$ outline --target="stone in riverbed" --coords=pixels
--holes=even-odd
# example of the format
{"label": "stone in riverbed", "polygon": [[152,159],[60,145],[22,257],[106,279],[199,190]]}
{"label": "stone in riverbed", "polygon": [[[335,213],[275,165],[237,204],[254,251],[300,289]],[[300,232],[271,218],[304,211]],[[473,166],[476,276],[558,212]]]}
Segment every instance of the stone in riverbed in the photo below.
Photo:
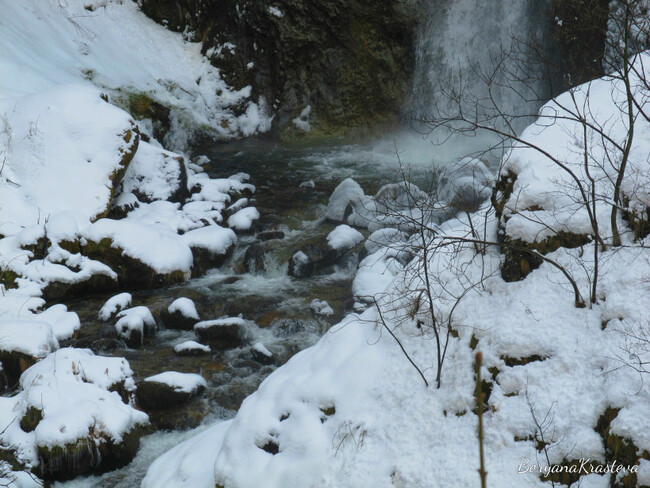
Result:
{"label": "stone in riverbed", "polygon": [[273,353],[266,348],[261,342],[256,342],[251,348],[251,355],[254,360],[262,364],[268,365],[269,364],[273,364],[275,360]]}
{"label": "stone in riverbed", "polygon": [[264,256],[265,254],[263,246],[259,244],[251,244],[247,249],[244,256],[243,265],[245,272],[254,274],[255,273],[264,272],[265,270]]}
{"label": "stone in riverbed", "polygon": [[338,185],[330,196],[326,212],[326,219],[331,222],[340,223],[345,222],[347,218],[352,212],[352,206],[354,202],[358,201],[364,197],[364,192],[360,185],[353,179],[347,178]]}
{"label": "stone in riverbed", "polygon": [[167,328],[171,329],[192,330],[195,324],[201,320],[196,309],[194,302],[190,298],[181,297],[172,302],[167,309],[163,309],[161,316],[162,321]]}
{"label": "stone in riverbed", "polygon": [[202,342],[215,342],[230,347],[236,347],[242,344],[244,340],[246,325],[246,321],[238,317],[227,317],[222,319],[203,321],[198,323],[193,327],[197,335]]}
{"label": "stone in riverbed", "polygon": [[157,327],[150,310],[146,307],[142,306],[138,306],[122,311],[116,316],[117,320],[114,326],[119,337],[126,341],[127,346],[135,348],[140,347],[143,343],[145,335],[154,333]]}
{"label": "stone in riverbed", "polygon": [[185,342],[175,345],[173,349],[175,354],[179,356],[199,356],[208,354],[212,351],[209,346],[201,344],[195,341],[185,341]]}
{"label": "stone in riverbed", "polygon": [[285,237],[285,233],[283,231],[275,230],[273,231],[266,231],[260,232],[256,235],[261,241],[265,241],[275,239],[282,239]]}
{"label": "stone in riverbed", "polygon": [[203,377],[197,374],[168,371],[145,379],[138,385],[136,396],[137,403],[143,410],[147,411],[165,409],[180,405],[197,396],[204,392],[208,384]]}

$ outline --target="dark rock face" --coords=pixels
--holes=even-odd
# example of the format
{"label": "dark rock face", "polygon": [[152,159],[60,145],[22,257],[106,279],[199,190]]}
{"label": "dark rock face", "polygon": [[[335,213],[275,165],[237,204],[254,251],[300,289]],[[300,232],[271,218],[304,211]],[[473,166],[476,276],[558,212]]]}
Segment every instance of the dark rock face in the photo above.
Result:
{"label": "dark rock face", "polygon": [[265,254],[263,246],[256,244],[251,244],[247,249],[245,254],[243,263],[244,269],[247,273],[257,273],[265,271],[264,254]]}
{"label": "dark rock face", "polygon": [[177,390],[166,384],[153,381],[143,381],[138,386],[136,396],[137,404],[144,410],[148,412],[154,410],[161,409],[165,409],[181,405],[189,400],[193,397],[201,394],[206,388],[201,386],[195,391],[189,392]]}
{"label": "dark rock face", "polygon": [[311,107],[309,122],[314,134],[323,135],[347,132],[351,129],[363,130],[372,125],[393,123],[398,120],[404,95],[413,66],[413,42],[412,35],[415,16],[412,3],[403,0],[141,0],[144,13],[173,30],[181,32],[187,28],[195,34],[195,40],[202,41],[204,52],[221,72],[226,82],[237,89],[251,85],[253,100],[263,97],[271,111],[275,114],[274,127],[287,135],[299,133],[292,121],[300,116],[307,107]]}

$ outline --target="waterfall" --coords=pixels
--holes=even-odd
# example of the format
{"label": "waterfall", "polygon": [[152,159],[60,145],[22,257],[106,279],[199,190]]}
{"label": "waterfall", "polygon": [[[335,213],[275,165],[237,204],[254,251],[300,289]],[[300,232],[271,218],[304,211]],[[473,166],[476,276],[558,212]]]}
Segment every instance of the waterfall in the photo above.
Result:
{"label": "waterfall", "polygon": [[[420,10],[422,16],[416,38],[416,60],[413,84],[405,116],[411,120],[431,118],[436,108],[450,102],[439,93],[441,86],[448,88],[462,84],[472,94],[479,97],[487,96],[486,84],[479,80],[474,71],[476,67],[490,71],[502,48],[508,50],[512,45],[512,38],[529,39],[531,34],[542,39],[549,26],[548,12],[550,0],[422,0]],[[534,113],[539,108],[540,102],[525,102],[514,94],[512,89],[495,88],[493,92],[494,98],[504,110],[518,115]],[[515,88],[531,93],[535,90],[544,97],[548,93],[541,84],[532,82]],[[530,60],[520,57],[521,62],[503,66],[508,70],[517,70],[518,74],[526,74],[519,68]]]}

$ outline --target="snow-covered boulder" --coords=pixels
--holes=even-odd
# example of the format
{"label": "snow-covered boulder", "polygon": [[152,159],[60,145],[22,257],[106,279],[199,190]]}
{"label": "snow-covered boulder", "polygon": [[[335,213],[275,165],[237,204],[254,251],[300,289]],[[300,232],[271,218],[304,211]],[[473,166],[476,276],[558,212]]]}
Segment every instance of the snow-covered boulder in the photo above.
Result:
{"label": "snow-covered boulder", "polygon": [[262,364],[271,364],[274,362],[275,358],[272,352],[265,347],[263,343],[257,341],[251,348],[251,357],[256,361]]}
{"label": "snow-covered boulder", "polygon": [[327,317],[331,316],[335,313],[332,308],[327,301],[315,299],[310,303],[310,308],[313,314],[317,316],[323,316]]}
{"label": "snow-covered boulder", "polygon": [[345,222],[347,217],[351,212],[351,204],[364,196],[364,192],[360,185],[353,179],[347,178],[340,183],[335,189],[329,199],[325,215],[326,219],[336,223]]}
{"label": "snow-covered boulder", "polygon": [[207,269],[221,265],[232,253],[237,239],[236,235],[233,230],[216,225],[209,225],[185,233],[181,237],[182,241],[190,248],[193,256],[192,275],[197,276],[203,274]]}
{"label": "snow-covered boulder", "polygon": [[154,333],[157,327],[154,319],[149,309],[144,306],[137,306],[119,312],[116,317],[115,329],[118,336],[126,342],[129,347],[141,347],[145,335]]}
{"label": "snow-covered boulder", "polygon": [[0,362],[3,366],[4,374],[10,386],[14,385],[25,370],[50,353],[58,349],[59,345],[53,331],[52,325],[45,321],[39,321],[37,315],[32,318],[0,318]]}
{"label": "snow-covered boulder", "polygon": [[401,248],[406,243],[408,236],[405,232],[392,228],[383,228],[385,229],[380,229],[372,233],[367,239],[364,244],[365,248],[369,254],[373,254],[383,247]]}
{"label": "snow-covered boulder", "polygon": [[463,211],[475,211],[480,204],[491,196],[494,176],[486,166],[484,162],[475,158],[467,157],[446,165],[439,175],[438,186],[438,197],[450,206],[450,212]]}
{"label": "snow-covered boulder", "polygon": [[[88,350],[65,348],[51,354],[24,372],[20,379],[21,391],[15,396],[0,403],[0,441],[5,445],[12,445],[23,460],[32,458],[38,474],[47,479],[68,479],[97,470],[111,469],[128,463],[137,451],[139,439],[148,423],[147,415],[131,407],[128,402],[134,389],[132,374],[126,359],[96,356]],[[4,408],[12,408],[12,415],[4,416]]]}
{"label": "snow-covered boulder", "polygon": [[173,347],[174,353],[179,356],[199,356],[208,354],[211,352],[211,348],[209,346],[201,344],[195,341],[185,341]]}
{"label": "snow-covered boulder", "polygon": [[199,395],[207,388],[207,382],[203,377],[197,374],[168,371],[144,379],[138,386],[136,396],[138,405],[146,411],[164,409],[180,405],[186,402],[191,398]]}
{"label": "snow-covered boulder", "polygon": [[118,313],[130,307],[132,303],[132,295],[127,292],[123,292],[108,299],[104,305],[103,305],[98,314],[98,320],[107,322],[114,318]]}
{"label": "snow-covered boulder", "polygon": [[161,316],[162,321],[167,328],[172,329],[192,330],[195,324],[200,321],[200,318],[195,305],[191,299],[185,297],[181,297],[173,301],[167,308],[162,311]]}
{"label": "snow-covered boulder", "polygon": [[120,193],[134,195],[140,202],[149,203],[158,200],[183,203],[189,195],[187,171],[183,157],[179,155],[154,146],[145,142],[141,142],[136,153],[125,174],[119,189]]}
{"label": "snow-covered boulder", "polygon": [[251,230],[255,221],[259,219],[260,215],[258,211],[255,207],[246,207],[236,212],[228,218],[228,226],[233,229],[240,231],[247,231]]}
{"label": "snow-covered boulder", "polygon": [[129,114],[106,102],[98,90],[87,86],[71,84],[55,86],[35,94],[13,99],[6,98],[0,101],[0,113],[4,114],[5,126],[0,133],[0,153],[5,161],[0,179],[0,235],[14,234],[22,227],[36,224],[47,216],[66,211],[82,212],[90,219],[96,219],[107,214],[116,189],[137,149],[139,140],[134,122]]}
{"label": "snow-covered boulder", "polygon": [[244,340],[247,328],[247,324],[244,319],[237,317],[228,317],[219,319],[198,322],[194,327],[194,331],[202,342],[216,343],[231,347],[240,345]]}
{"label": "snow-covered boulder", "polygon": [[322,270],[338,263],[344,258],[354,253],[358,246],[363,240],[363,235],[358,231],[343,223],[337,227],[325,237],[315,241],[314,243],[305,245],[295,252],[289,262],[288,274],[298,278],[310,276]]}

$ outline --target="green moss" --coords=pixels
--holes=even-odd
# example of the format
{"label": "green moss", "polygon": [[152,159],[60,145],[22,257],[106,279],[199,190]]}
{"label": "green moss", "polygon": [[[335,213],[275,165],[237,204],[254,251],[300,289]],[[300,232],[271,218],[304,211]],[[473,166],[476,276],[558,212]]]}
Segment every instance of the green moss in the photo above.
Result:
{"label": "green moss", "polygon": [[8,269],[0,270],[0,283],[7,289],[17,288],[17,285],[16,281],[20,276],[13,271]]}
{"label": "green moss", "polygon": [[29,407],[20,422],[20,426],[22,430],[26,432],[30,432],[34,431],[42,419],[43,419],[43,415],[42,411],[34,407]]}

